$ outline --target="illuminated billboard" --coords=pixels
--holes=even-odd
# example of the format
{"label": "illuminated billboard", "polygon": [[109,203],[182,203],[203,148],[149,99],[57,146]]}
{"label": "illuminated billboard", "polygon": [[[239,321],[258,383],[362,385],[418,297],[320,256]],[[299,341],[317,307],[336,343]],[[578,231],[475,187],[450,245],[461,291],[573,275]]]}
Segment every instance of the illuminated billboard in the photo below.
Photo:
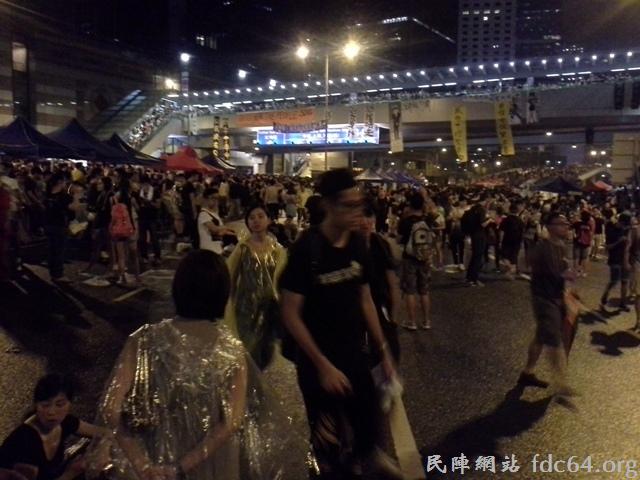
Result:
{"label": "illuminated billboard", "polygon": [[[306,132],[296,132],[282,133],[271,130],[257,131],[257,145],[273,145],[277,146],[294,145],[321,145],[325,144],[325,129]],[[344,127],[329,127],[327,136],[328,140],[328,144],[379,144],[379,128],[375,126],[367,128],[363,123],[362,125],[354,125],[353,130],[348,126]]]}

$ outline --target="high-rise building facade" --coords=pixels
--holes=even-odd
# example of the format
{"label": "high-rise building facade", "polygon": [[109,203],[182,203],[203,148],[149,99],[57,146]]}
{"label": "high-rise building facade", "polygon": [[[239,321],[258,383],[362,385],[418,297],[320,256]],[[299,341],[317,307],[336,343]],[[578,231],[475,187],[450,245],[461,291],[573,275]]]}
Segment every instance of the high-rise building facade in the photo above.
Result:
{"label": "high-rise building facade", "polygon": [[516,56],[520,58],[550,56],[561,54],[563,50],[562,37],[562,12],[563,0],[518,0],[517,11],[516,46]]}
{"label": "high-rise building facade", "polygon": [[516,36],[517,4],[516,0],[459,0],[458,36],[458,64],[480,64],[512,60],[516,53]]}

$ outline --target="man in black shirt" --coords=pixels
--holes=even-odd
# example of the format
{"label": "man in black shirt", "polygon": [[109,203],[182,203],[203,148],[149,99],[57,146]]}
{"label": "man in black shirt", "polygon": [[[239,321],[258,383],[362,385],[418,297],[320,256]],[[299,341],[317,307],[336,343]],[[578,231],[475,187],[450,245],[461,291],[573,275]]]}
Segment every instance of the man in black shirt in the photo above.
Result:
{"label": "man in black shirt", "polygon": [[146,175],[141,176],[141,187],[138,196],[140,209],[138,222],[139,226],[138,238],[140,255],[143,261],[148,261],[148,246],[147,238],[148,236],[154,253],[154,266],[159,264],[161,256],[161,251],[157,228],[158,214],[160,203],[160,189],[151,184],[151,179]]}
{"label": "man in black shirt", "polygon": [[[402,478],[400,472],[376,446],[380,435],[381,413],[370,369],[370,360],[364,350],[365,330],[369,333],[371,343],[381,354],[383,371],[390,380],[396,373],[379,322],[369,285],[371,269],[362,237],[351,234],[359,228],[362,215],[363,199],[350,172],[344,168],[327,172],[319,180],[318,191],[322,195],[326,215],[321,225],[305,232],[291,248],[289,261],[281,278],[283,322],[299,348],[296,360],[299,385],[305,401],[311,433],[311,439],[323,478],[340,478],[360,469],[363,462],[390,478]],[[352,445],[348,437],[349,430],[353,432]]]}
{"label": "man in black shirt", "polygon": [[601,298],[600,305],[601,310],[605,310],[608,302],[608,297],[610,292],[617,283],[621,282],[621,291],[620,310],[629,311],[627,304],[627,296],[628,284],[631,268],[629,264],[629,256],[631,217],[624,213],[619,215],[618,223],[608,222],[605,227],[606,248],[608,252],[608,263],[610,271],[610,279]]}
{"label": "man in black shirt", "polygon": [[523,239],[524,229],[524,224],[522,220],[518,215],[518,205],[515,203],[511,203],[508,216],[502,220],[499,227],[501,239],[501,244],[500,248],[502,257],[508,265],[507,275],[509,279],[514,279],[513,275],[518,271],[518,258],[521,244]]}
{"label": "man in black shirt", "polygon": [[426,329],[431,329],[430,312],[430,302],[429,289],[432,258],[416,258],[415,254],[408,252],[408,244],[413,241],[412,236],[418,233],[412,232],[414,225],[420,222],[424,222],[423,226],[427,227],[426,235],[430,235],[430,238],[425,238],[425,247],[431,251],[431,255],[434,255],[436,238],[433,229],[435,225],[433,218],[424,215],[424,199],[420,193],[414,193],[409,199],[409,210],[407,214],[400,222],[398,227],[399,243],[404,246],[402,257],[400,285],[407,301],[407,321],[403,327],[413,331],[417,330],[416,318],[417,312],[417,297],[419,297],[422,313],[421,328]]}
{"label": "man in black shirt", "polygon": [[548,384],[538,379],[533,373],[544,346],[547,348],[556,383],[556,393],[561,396],[572,396],[573,390],[567,386],[566,377],[567,362],[562,333],[566,308],[564,300],[565,280],[575,281],[577,275],[569,267],[566,257],[566,247],[565,243],[570,231],[570,224],[564,215],[555,212],[550,214],[547,221],[548,239],[541,239],[536,245],[531,255],[532,274],[531,287],[533,309],[536,321],[536,334],[529,347],[526,366],[519,378],[519,384],[523,386],[532,386],[545,388]]}
{"label": "man in black shirt", "polygon": [[69,282],[68,278],[64,276],[64,266],[69,224],[71,212],[75,207],[74,199],[67,193],[65,179],[62,174],[56,173],[49,180],[47,187],[45,219],[45,232],[48,238],[48,267],[50,275],[52,281],[59,282]]}

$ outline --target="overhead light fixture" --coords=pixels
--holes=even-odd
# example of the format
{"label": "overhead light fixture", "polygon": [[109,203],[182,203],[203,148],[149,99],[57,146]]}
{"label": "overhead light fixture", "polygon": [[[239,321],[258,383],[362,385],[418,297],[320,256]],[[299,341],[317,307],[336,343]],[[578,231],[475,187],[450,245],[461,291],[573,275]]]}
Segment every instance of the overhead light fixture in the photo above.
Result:
{"label": "overhead light fixture", "polygon": [[238,78],[242,80],[246,78],[248,74],[248,72],[242,69],[239,69],[238,72]]}
{"label": "overhead light fixture", "polygon": [[308,56],[310,52],[308,47],[304,45],[300,45],[296,51],[296,56],[302,60],[305,60]]}

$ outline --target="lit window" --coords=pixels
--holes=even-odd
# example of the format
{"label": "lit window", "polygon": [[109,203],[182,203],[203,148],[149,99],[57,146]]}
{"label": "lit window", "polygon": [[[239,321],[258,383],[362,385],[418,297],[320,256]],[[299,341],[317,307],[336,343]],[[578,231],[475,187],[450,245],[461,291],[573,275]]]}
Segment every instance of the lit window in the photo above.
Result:
{"label": "lit window", "polygon": [[13,42],[12,47],[12,52],[13,70],[19,72],[27,72],[27,49],[25,45],[21,43],[17,42]]}
{"label": "lit window", "polygon": [[196,38],[196,44],[200,45],[201,46],[205,46],[205,37],[202,35],[197,35]]}

